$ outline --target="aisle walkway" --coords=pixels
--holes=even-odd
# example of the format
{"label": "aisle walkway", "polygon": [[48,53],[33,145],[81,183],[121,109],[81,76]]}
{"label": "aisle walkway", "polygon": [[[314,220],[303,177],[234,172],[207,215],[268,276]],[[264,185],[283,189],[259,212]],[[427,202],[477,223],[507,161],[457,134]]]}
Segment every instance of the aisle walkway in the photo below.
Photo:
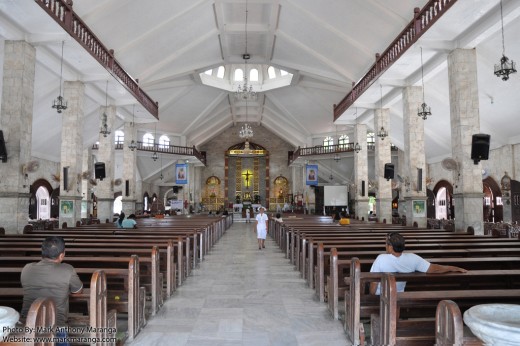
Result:
{"label": "aisle walkway", "polygon": [[147,325],[130,345],[188,345],[192,346],[241,345],[247,346],[262,345],[347,345],[346,337],[340,322],[332,320],[325,304],[317,301],[313,292],[285,258],[283,253],[269,237],[266,241],[266,249],[258,250],[256,235],[252,230],[254,224],[235,223],[214,247],[204,261],[165,304],[157,316],[149,320]]}

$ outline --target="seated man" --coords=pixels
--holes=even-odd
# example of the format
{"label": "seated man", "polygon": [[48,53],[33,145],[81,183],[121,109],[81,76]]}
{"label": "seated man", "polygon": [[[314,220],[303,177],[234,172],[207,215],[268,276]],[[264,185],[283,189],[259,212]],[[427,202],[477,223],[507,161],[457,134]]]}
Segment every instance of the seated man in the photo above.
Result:
{"label": "seated man", "polygon": [[45,239],[42,244],[42,261],[30,263],[23,268],[21,275],[21,282],[24,294],[21,315],[24,320],[32,303],[39,297],[49,297],[54,300],[56,307],[56,323],[58,327],[66,326],[69,308],[69,293],[80,293],[84,287],[74,268],[70,265],[62,262],[65,255],[65,244],[63,238],[54,236]]}
{"label": "seated man", "polygon": [[[465,269],[453,266],[446,266],[430,263],[418,255],[411,253],[403,253],[405,246],[405,238],[397,232],[393,232],[387,235],[386,244],[386,254],[382,254],[378,255],[371,268],[370,272],[409,273],[416,271],[426,273],[466,272]],[[373,281],[370,285],[370,293],[380,295],[380,284]],[[396,282],[397,292],[404,292],[406,282]]]}
{"label": "seated man", "polygon": [[133,214],[132,214],[128,216],[128,218],[123,220],[122,223],[122,228],[130,229],[133,228],[137,228],[137,224],[135,220],[136,218],[137,217]]}

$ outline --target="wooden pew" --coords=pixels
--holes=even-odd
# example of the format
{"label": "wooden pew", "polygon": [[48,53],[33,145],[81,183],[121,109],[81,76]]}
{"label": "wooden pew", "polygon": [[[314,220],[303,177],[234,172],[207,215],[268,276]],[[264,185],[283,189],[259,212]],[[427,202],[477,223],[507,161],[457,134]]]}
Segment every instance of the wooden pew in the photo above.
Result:
{"label": "wooden pew", "polygon": [[457,304],[451,300],[443,300],[438,303],[436,313],[435,344],[438,346],[448,346],[452,345],[465,346],[482,346],[485,344],[473,334],[469,328],[464,327],[463,316]]}
{"label": "wooden pew", "polygon": [[426,309],[436,305],[442,300],[455,300],[459,305],[463,303],[467,306],[490,302],[497,302],[518,303],[520,299],[520,289],[502,289],[445,290],[397,292],[396,283],[396,276],[387,273],[381,277],[380,315],[373,314],[371,318],[371,329],[372,343],[379,345],[422,345],[435,342],[435,327],[434,320],[423,319],[428,315],[424,315],[422,320],[413,319],[405,320],[398,319],[398,311],[403,308],[414,309]]}

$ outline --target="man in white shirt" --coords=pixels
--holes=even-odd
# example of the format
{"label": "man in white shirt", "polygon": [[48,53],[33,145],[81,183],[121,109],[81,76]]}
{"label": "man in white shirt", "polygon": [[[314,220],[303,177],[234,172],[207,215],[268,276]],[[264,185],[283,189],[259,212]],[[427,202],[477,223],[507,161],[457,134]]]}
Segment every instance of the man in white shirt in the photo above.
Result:
{"label": "man in white shirt", "polygon": [[268,217],[266,213],[265,215],[265,208],[261,206],[259,212],[256,217],[256,222],[257,234],[259,250],[266,247],[265,246],[265,240],[267,232],[267,225]]}
{"label": "man in white shirt", "polygon": [[[405,238],[397,232],[393,232],[388,234],[386,241],[386,254],[378,255],[371,268],[370,272],[386,272],[409,273],[417,271],[427,273],[465,272],[465,269],[453,266],[445,266],[431,263],[416,254],[410,253],[403,253],[405,246]],[[370,293],[380,295],[380,284],[373,281],[370,285]],[[396,282],[397,292],[404,292],[406,282]]]}

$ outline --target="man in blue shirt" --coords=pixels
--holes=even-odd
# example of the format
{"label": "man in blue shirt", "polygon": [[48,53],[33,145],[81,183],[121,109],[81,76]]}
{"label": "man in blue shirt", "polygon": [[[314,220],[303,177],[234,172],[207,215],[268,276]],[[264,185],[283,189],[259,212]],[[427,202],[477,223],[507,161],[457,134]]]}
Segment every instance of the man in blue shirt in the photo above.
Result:
{"label": "man in blue shirt", "polygon": [[128,218],[123,220],[122,223],[122,228],[129,229],[133,228],[137,228],[137,224],[135,220],[135,218],[136,218],[134,214],[132,214],[128,216]]}

